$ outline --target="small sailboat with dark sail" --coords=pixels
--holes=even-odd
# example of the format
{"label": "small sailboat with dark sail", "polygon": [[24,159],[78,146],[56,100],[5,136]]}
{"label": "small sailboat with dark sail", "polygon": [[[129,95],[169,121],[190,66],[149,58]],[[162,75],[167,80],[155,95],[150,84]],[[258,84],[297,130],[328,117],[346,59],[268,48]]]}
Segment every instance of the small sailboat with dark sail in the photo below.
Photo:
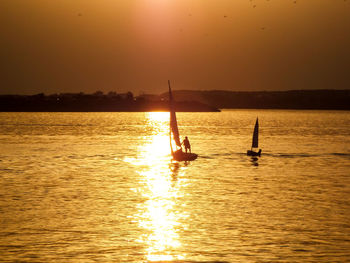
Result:
{"label": "small sailboat with dark sail", "polygon": [[[190,161],[195,160],[198,156],[197,154],[189,152],[190,153],[184,152],[183,153],[177,122],[176,115],[172,93],[170,83],[170,81],[168,81],[169,89],[169,100],[170,122],[170,139],[171,155],[172,153],[173,160],[180,161]],[[175,150],[173,147],[173,140],[175,143]]]}
{"label": "small sailboat with dark sail", "polygon": [[259,126],[258,119],[257,117],[254,129],[252,141],[252,145],[251,150],[247,150],[247,155],[250,156],[261,156],[261,149],[258,150],[258,145],[259,139],[258,141],[259,133]]}

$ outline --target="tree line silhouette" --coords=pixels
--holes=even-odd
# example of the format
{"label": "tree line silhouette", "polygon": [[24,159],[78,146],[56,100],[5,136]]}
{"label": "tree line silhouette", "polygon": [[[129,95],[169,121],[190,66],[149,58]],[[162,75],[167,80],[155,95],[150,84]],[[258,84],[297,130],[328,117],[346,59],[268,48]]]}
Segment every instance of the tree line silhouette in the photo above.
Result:
{"label": "tree line silhouette", "polygon": [[[109,92],[107,95],[100,91],[98,91],[92,94],[78,93],[67,93],[47,95],[43,93],[32,95],[0,95],[0,111],[5,112],[133,112],[156,111],[169,111],[169,106],[168,101],[158,96],[150,96],[152,99],[147,98],[148,96],[143,95],[136,97],[130,92],[119,94],[115,92]],[[194,111],[204,112],[219,111],[218,109],[196,101],[182,101],[180,102],[176,102],[175,106],[177,111],[190,112],[196,112]]]}
{"label": "tree line silhouette", "polygon": [[[213,90],[205,91],[199,91],[179,90],[174,92],[173,92],[176,99],[180,101],[187,98],[191,98],[214,107],[222,109],[304,109],[327,110],[350,110],[350,90],[301,90],[279,91],[256,91],[252,92]],[[166,92],[162,96],[167,97]]]}
{"label": "tree line silhouette", "polygon": [[[350,90],[303,90],[281,91],[238,92],[217,90],[205,91],[177,90],[172,92],[176,101],[175,107],[176,111],[191,112],[205,112],[220,111],[217,109],[309,109],[332,110],[350,110]],[[120,94],[113,92],[105,93],[98,91],[92,94],[78,93],[66,93],[47,95],[43,93],[32,95],[0,95],[0,111],[5,112],[104,112],[117,112],[121,111],[128,112],[169,111],[168,98],[168,93],[164,93],[159,95],[145,94],[136,97],[130,92]]]}

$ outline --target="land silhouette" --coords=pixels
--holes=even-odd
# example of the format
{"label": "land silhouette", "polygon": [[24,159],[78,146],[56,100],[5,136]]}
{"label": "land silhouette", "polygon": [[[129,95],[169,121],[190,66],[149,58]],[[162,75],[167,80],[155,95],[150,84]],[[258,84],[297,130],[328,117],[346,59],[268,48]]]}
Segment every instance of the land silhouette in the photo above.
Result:
{"label": "land silhouette", "polygon": [[[279,91],[256,91],[252,92],[216,90],[202,91],[179,90],[173,92],[176,101],[180,101],[189,99],[203,103],[221,109],[304,109],[327,110],[350,110],[350,90],[301,90]],[[167,98],[165,93],[160,96]]]}
{"label": "land silhouette", "polygon": [[[151,95],[134,97],[133,93],[129,92],[121,94],[117,94],[116,92],[110,92],[107,94],[99,91],[92,94],[76,93],[69,93],[46,95],[42,93],[33,95],[0,95],[0,111],[5,112],[136,112],[159,111],[169,111],[168,101],[158,96]],[[216,108],[197,101],[181,101],[175,103],[175,109],[180,112],[207,112],[220,111]]]}
{"label": "land silhouette", "polygon": [[[205,91],[181,90],[173,91],[173,95],[176,101],[175,106],[176,111],[181,112],[210,112],[221,111],[218,109],[306,109],[329,110],[350,110],[350,90],[303,90],[281,91],[239,92],[217,90]],[[147,94],[143,94],[139,96],[135,96],[130,92],[119,94],[116,92],[110,92],[106,94],[100,91],[91,94],[79,93],[66,93],[46,95],[42,93],[33,95],[0,95],[0,111],[5,112],[136,112],[159,111],[169,111],[168,93],[164,93],[159,95]]]}

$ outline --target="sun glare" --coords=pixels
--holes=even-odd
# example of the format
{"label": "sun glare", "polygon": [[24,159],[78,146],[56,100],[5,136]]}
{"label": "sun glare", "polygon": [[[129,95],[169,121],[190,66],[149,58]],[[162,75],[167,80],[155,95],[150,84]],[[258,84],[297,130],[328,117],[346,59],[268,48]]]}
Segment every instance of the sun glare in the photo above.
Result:
{"label": "sun glare", "polygon": [[174,182],[173,171],[168,167],[171,161],[169,141],[169,112],[154,112],[146,114],[147,122],[147,129],[152,132],[152,135],[146,139],[146,143],[139,148],[139,159],[142,168],[137,171],[140,175],[141,185],[140,193],[145,201],[139,207],[140,214],[137,215],[139,226],[144,230],[138,241],[145,246],[145,256],[147,261],[180,260],[184,258],[184,255],[177,255],[174,251],[181,246],[178,230],[181,226],[179,220],[182,216],[175,208],[177,200],[179,196],[179,191],[177,187],[174,187]]}
{"label": "sun glare", "polygon": [[159,122],[157,123],[162,124],[167,123],[168,124],[170,116],[169,117],[169,112],[148,112],[146,116],[149,121],[153,124],[155,123],[153,122]]}
{"label": "sun glare", "polygon": [[152,136],[149,143],[143,146],[141,153],[145,159],[149,163],[154,163],[168,157],[170,158],[170,152],[169,129],[169,112],[151,112],[147,113],[147,117],[149,126],[152,127]]}

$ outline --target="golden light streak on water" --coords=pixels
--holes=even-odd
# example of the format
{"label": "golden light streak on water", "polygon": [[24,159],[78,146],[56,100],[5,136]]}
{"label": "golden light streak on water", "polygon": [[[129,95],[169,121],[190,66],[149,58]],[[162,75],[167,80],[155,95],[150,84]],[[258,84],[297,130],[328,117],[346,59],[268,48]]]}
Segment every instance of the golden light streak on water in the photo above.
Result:
{"label": "golden light streak on water", "polygon": [[143,145],[139,149],[140,162],[145,165],[145,169],[140,170],[139,173],[143,181],[141,192],[142,196],[146,200],[141,206],[142,213],[138,215],[140,227],[144,229],[145,234],[138,241],[146,245],[145,253],[147,260],[151,261],[168,260],[183,259],[184,255],[173,255],[172,251],[177,250],[181,245],[178,230],[180,223],[178,220],[180,216],[175,209],[177,199],[179,195],[179,189],[174,186],[173,182],[172,171],[169,167],[170,157],[169,137],[168,133],[169,129],[169,113],[165,112],[147,113],[148,123],[154,130],[152,137]]}

